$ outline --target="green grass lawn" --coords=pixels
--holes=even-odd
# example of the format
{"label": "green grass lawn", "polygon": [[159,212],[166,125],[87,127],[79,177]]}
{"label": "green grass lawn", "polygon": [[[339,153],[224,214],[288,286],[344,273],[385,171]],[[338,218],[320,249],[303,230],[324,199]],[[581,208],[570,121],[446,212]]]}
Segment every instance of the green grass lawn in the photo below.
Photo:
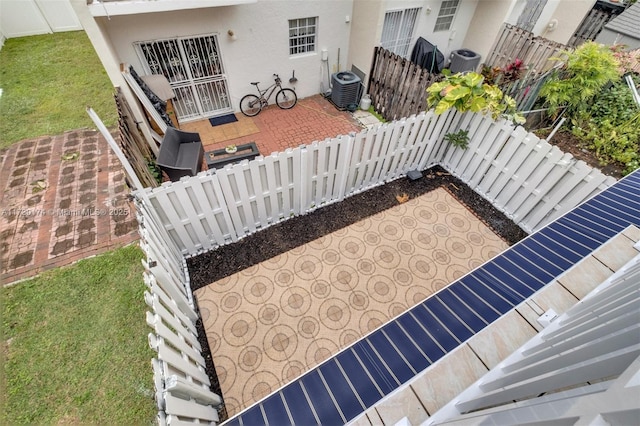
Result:
{"label": "green grass lawn", "polygon": [[117,113],[112,94],[113,87],[92,46],[84,31],[75,31],[8,39],[0,52],[0,87],[3,91],[0,101],[0,148],[6,147],[20,140],[46,135],[57,135],[65,131],[95,126],[85,111],[86,105],[91,105],[108,127],[117,124]]}
{"label": "green grass lawn", "polygon": [[5,362],[4,367],[6,408],[0,411],[0,424],[151,424],[157,412],[153,398],[153,382],[150,361],[155,353],[147,346],[146,335],[152,330],[145,324],[141,258],[143,254],[137,246],[129,246],[94,258],[86,259],[74,265],[45,273],[38,277],[1,290],[2,336],[8,343],[4,351]]}

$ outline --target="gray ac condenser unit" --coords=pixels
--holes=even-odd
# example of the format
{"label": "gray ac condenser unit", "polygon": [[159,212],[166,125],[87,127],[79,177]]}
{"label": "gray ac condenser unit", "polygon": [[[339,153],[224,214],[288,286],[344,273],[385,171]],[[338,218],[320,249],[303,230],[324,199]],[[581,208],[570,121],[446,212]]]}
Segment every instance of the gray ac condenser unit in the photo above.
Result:
{"label": "gray ac condenser unit", "polygon": [[345,108],[351,104],[357,104],[361,80],[356,74],[347,71],[332,74],[332,82],[331,101],[340,108]]}
{"label": "gray ac condenser unit", "polygon": [[450,59],[450,70],[453,74],[466,71],[474,71],[478,66],[480,62],[481,56],[473,51],[466,49],[459,49],[452,52]]}

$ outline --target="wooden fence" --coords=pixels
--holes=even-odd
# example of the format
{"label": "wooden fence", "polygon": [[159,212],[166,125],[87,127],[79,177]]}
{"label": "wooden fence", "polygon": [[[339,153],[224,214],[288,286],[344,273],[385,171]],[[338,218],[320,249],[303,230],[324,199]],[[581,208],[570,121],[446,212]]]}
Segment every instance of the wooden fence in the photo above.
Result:
{"label": "wooden fence", "polygon": [[502,68],[511,63],[516,59],[520,59],[535,74],[541,74],[549,70],[555,65],[554,61],[550,61],[549,58],[556,57],[560,57],[562,51],[568,49],[567,46],[541,37],[537,37],[532,33],[512,25],[505,23],[492,48],[484,63],[486,66]]}
{"label": "wooden fence", "polygon": [[[326,204],[340,201],[346,197],[405,175],[407,171],[440,164],[490,201],[527,232],[535,231],[589,197],[614,183],[615,179],[606,176],[519,127],[514,129],[510,123],[496,122],[482,115],[449,112],[439,116],[430,111],[355,134],[330,139],[214,171],[201,172],[198,176],[146,190],[150,202],[175,246],[187,257],[233,241],[292,216],[304,214]],[[467,151],[452,147],[443,140],[446,132],[464,129],[469,131],[470,143]]]}
{"label": "wooden fence", "polygon": [[120,88],[116,88],[116,92],[114,96],[119,117],[118,122],[120,137],[119,144],[124,154],[134,170],[138,178],[145,187],[155,187],[159,184],[151,172],[150,163],[155,162],[156,155],[151,151],[151,147],[147,143],[146,139],[139,129],[130,107],[122,93]]}
{"label": "wooden fence", "polygon": [[618,15],[602,10],[592,9],[586,17],[585,17],[576,31],[567,44],[572,47],[577,47],[587,41],[594,40],[600,33],[606,24]]}
{"label": "wooden fence", "polygon": [[368,85],[368,92],[371,97],[373,108],[387,120],[391,121],[427,110],[427,100],[426,88],[443,77],[437,74],[430,74],[427,70],[412,62],[381,47],[376,47]]}

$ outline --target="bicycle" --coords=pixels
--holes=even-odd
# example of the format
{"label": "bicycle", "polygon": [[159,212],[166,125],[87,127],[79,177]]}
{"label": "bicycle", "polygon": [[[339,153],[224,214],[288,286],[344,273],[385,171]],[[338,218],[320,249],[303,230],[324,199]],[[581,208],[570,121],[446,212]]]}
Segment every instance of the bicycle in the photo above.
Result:
{"label": "bicycle", "polygon": [[[277,88],[279,88],[276,94],[276,103],[280,109],[289,109],[296,105],[297,101],[297,96],[294,90],[287,88],[282,88],[280,77],[276,74],[274,74],[274,78],[275,82],[265,90],[260,90],[258,86],[259,82],[251,82],[256,88],[258,90],[259,96],[252,94],[245,95],[240,102],[240,108],[242,113],[247,116],[252,117],[260,113],[263,107],[268,105],[268,101]],[[266,92],[270,93],[265,97]]]}

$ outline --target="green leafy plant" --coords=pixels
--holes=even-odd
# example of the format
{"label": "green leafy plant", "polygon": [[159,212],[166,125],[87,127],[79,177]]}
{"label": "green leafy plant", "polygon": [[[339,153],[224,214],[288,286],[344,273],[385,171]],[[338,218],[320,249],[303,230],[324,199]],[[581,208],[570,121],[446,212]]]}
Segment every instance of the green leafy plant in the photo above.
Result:
{"label": "green leafy plant", "polygon": [[453,145],[462,149],[467,149],[469,144],[469,140],[468,131],[460,129],[456,132],[447,133],[444,138],[445,140]]}
{"label": "green leafy plant", "polygon": [[427,102],[429,106],[434,108],[436,114],[440,114],[452,108],[462,112],[469,111],[473,112],[490,113],[493,119],[505,118],[520,124],[524,123],[524,117],[517,112],[515,99],[503,94],[498,87],[485,83],[482,75],[472,72],[465,74],[460,73],[452,75],[448,70],[444,70],[445,80],[433,84],[427,88],[428,96]]}
{"label": "green leafy plant", "polygon": [[[601,90],[596,97],[596,101],[592,105],[587,107],[573,120],[574,124],[572,133],[580,139],[585,147],[591,149],[602,164],[618,162],[626,166],[623,173],[629,173],[638,167],[640,159],[640,109],[635,102],[626,82],[620,80],[612,85]],[[638,84],[638,77],[634,83]]]}
{"label": "green leafy plant", "polygon": [[[619,76],[617,69],[619,65],[611,50],[607,47],[594,42],[586,42],[573,51],[562,51],[567,57],[565,66],[550,77],[541,88],[540,94],[552,115],[556,114],[561,107],[566,107],[569,113],[583,110],[607,83],[617,80]],[[560,58],[552,58],[556,60],[563,60]]]}
{"label": "green leafy plant", "polygon": [[147,165],[150,172],[153,177],[156,181],[157,183],[161,184],[162,182],[162,172],[160,168],[154,160],[150,159],[148,160],[147,161]]}

